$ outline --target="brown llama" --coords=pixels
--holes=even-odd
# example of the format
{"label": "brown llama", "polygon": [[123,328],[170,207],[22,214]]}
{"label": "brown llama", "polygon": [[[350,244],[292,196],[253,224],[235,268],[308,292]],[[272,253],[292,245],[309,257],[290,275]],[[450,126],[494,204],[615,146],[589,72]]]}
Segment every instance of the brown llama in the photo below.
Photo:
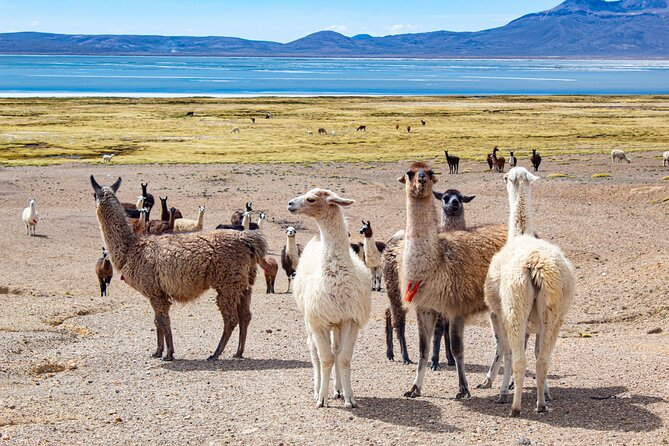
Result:
{"label": "brown llama", "polygon": [[436,211],[432,202],[433,186],[438,180],[428,164],[416,161],[398,181],[405,183],[407,218],[405,234],[398,253],[398,275],[401,290],[405,290],[403,298],[405,307],[416,309],[418,327],[420,356],[415,380],[410,390],[405,393],[406,397],[414,398],[420,396],[428,361],[429,341],[433,336],[437,316],[441,314],[448,320],[451,345],[458,375],[459,387],[456,399],[469,397],[470,393],[464,369],[464,350],[463,339],[465,320],[468,316],[483,312],[487,309],[484,301],[483,287],[491,258],[506,242],[506,225],[484,226],[470,229],[439,232]]}
{"label": "brown llama", "polygon": [[267,245],[263,236],[259,231],[217,231],[154,237],[137,237],[126,223],[123,210],[115,194],[121,184],[121,177],[110,187],[99,185],[91,174],[90,180],[96,196],[96,213],[103,238],[108,248],[111,261],[125,282],[147,298],[154,310],[157,339],[157,348],[152,356],[167,361],[174,360],[174,351],[169,310],[173,302],[185,303],[195,300],[211,287],[217,291],[217,303],[224,322],[224,330],[216,350],[208,359],[215,360],[220,356],[236,326],[240,326],[238,350],[234,357],[242,357],[249,323],[251,319],[250,304],[252,286],[255,279],[257,264],[266,255]]}
{"label": "brown llama", "polygon": [[366,130],[366,125],[361,125],[355,130],[357,131],[361,131],[365,132]]}
{"label": "brown llama", "polygon": [[97,260],[95,268],[96,270],[96,274],[98,278],[101,292],[101,297],[108,296],[108,288],[111,281],[113,277],[113,268],[108,256],[106,249],[102,246],[102,256]]}
{"label": "brown llama", "polygon": [[259,262],[259,266],[263,269],[266,282],[266,294],[275,294],[275,282],[278,271],[278,264],[274,257],[266,256]]}
{"label": "brown llama", "polygon": [[498,158],[497,153],[499,150],[496,146],[493,150],[492,157],[493,166],[494,166],[496,172],[502,172],[504,171],[505,159],[504,157],[499,157]]}

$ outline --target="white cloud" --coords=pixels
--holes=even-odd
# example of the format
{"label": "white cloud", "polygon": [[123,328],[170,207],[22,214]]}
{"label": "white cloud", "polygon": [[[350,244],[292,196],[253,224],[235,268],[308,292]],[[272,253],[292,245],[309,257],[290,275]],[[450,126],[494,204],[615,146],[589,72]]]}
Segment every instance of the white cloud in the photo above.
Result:
{"label": "white cloud", "polygon": [[418,30],[420,28],[416,25],[410,24],[397,24],[390,26],[389,30],[391,34],[405,33],[414,32]]}
{"label": "white cloud", "polygon": [[345,33],[348,31],[348,27],[345,25],[332,25],[328,27],[325,29],[341,33]]}
{"label": "white cloud", "polygon": [[31,26],[36,27],[38,27],[40,24],[40,22],[36,20],[35,20],[31,22]]}

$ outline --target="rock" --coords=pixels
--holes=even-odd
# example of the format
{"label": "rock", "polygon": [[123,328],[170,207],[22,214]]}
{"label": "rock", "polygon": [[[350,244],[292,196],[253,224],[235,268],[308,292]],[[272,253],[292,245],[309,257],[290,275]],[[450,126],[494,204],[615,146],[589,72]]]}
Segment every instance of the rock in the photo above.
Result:
{"label": "rock", "polygon": [[647,330],[647,334],[659,334],[663,332],[662,328],[658,327],[653,329],[652,329],[648,331]]}
{"label": "rock", "polygon": [[269,334],[271,334],[273,331],[270,329],[266,329],[265,332]]}
{"label": "rock", "polygon": [[533,445],[534,443],[533,441],[529,439],[524,437],[520,437],[517,441],[517,444],[520,445],[527,445],[525,446]]}

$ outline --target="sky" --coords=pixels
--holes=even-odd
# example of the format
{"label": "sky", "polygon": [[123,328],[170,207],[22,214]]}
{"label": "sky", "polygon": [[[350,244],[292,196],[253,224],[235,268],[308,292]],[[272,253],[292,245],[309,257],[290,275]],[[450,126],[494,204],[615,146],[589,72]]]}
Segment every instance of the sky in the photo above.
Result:
{"label": "sky", "polygon": [[475,31],[501,26],[522,15],[549,9],[559,4],[562,0],[416,0],[408,1],[386,0],[302,0],[288,1],[266,0],[0,0],[0,32],[33,31],[72,34],[142,34],[240,37],[255,40],[271,40],[285,43],[320,30],[333,30],[349,36],[360,34],[382,35],[425,32],[440,30],[459,31]]}

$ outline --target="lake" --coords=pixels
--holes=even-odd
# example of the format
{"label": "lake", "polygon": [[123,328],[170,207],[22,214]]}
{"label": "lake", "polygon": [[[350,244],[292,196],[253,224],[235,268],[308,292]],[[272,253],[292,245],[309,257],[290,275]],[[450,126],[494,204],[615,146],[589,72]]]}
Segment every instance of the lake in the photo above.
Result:
{"label": "lake", "polygon": [[505,94],[546,95],[569,94],[669,94],[669,60],[642,61],[616,60],[480,60],[269,58],[185,57],[59,56],[28,56],[0,55],[0,96],[84,96],[107,95],[130,96],[180,96],[205,95],[209,96],[316,95],[482,95]]}

